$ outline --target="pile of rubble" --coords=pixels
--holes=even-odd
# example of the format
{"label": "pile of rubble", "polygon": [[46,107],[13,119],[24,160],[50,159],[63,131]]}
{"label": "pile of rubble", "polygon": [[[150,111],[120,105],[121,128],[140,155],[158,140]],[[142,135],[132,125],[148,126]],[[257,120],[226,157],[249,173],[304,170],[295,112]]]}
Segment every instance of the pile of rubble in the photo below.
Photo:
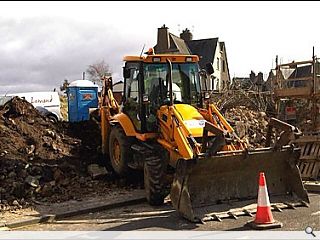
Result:
{"label": "pile of rubble", "polygon": [[105,170],[103,179],[93,179],[94,172],[99,170],[97,163],[101,162],[101,157],[97,151],[100,144],[100,133],[99,126],[94,122],[88,121],[72,124],[65,122],[54,124],[45,117],[40,114],[31,104],[19,98],[14,98],[0,108],[0,201],[0,210],[18,208],[39,202],[56,202],[74,199],[80,199],[84,196],[90,194],[106,194],[111,193],[116,187],[126,187],[126,184],[114,177],[112,173]]}
{"label": "pile of rubble", "polygon": [[268,126],[269,118],[265,112],[261,111],[252,110],[245,106],[237,106],[239,107],[234,107],[226,110],[225,114],[224,114],[226,118],[234,128],[238,136],[244,141],[248,144],[248,146],[253,148],[264,147],[266,142],[267,126]]}
{"label": "pile of rubble", "polygon": [[255,111],[264,112],[269,113],[267,114],[275,116],[275,104],[270,93],[266,92],[245,91],[243,90],[228,90],[220,93],[212,93],[210,100],[223,112],[228,109],[233,108],[237,106],[245,106],[250,109]]}

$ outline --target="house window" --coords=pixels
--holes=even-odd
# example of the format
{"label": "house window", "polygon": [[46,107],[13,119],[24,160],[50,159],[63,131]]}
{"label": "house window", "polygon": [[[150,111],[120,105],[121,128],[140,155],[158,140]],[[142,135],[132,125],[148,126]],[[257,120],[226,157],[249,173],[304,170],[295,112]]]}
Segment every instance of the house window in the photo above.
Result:
{"label": "house window", "polygon": [[222,60],[222,71],[225,72],[226,72],[225,65],[225,60]]}
{"label": "house window", "polygon": [[212,81],[211,84],[210,90],[215,90],[215,80],[216,82],[215,77],[212,77],[211,80]]}
{"label": "house window", "polygon": [[217,58],[217,70],[219,70],[219,66],[220,60],[221,59]]}

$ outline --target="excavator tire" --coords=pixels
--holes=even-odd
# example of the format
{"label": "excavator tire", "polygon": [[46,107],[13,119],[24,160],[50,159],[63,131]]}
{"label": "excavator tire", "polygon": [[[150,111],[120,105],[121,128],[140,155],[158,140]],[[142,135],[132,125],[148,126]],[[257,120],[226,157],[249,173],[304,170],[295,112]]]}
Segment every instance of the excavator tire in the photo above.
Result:
{"label": "excavator tire", "polygon": [[128,137],[125,134],[122,128],[118,126],[116,126],[111,129],[109,141],[109,149],[110,161],[114,171],[119,175],[122,176],[126,176],[130,170],[128,166],[128,162],[130,161],[132,157],[132,153],[130,149],[130,145]]}
{"label": "excavator tire", "polygon": [[145,159],[144,166],[144,185],[145,187],[146,197],[150,205],[155,206],[163,205],[165,196],[166,196],[163,182],[165,175],[166,163],[160,157],[156,156],[150,156]]}

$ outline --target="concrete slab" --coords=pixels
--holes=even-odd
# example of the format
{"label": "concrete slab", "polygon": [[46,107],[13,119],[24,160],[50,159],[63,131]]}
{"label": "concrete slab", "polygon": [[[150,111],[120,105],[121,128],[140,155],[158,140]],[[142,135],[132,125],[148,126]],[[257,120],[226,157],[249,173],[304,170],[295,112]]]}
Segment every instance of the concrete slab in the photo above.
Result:
{"label": "concrete slab", "polygon": [[320,192],[320,182],[315,182],[317,181],[311,182],[312,181],[308,182],[304,182],[304,186],[307,191],[310,192]]}

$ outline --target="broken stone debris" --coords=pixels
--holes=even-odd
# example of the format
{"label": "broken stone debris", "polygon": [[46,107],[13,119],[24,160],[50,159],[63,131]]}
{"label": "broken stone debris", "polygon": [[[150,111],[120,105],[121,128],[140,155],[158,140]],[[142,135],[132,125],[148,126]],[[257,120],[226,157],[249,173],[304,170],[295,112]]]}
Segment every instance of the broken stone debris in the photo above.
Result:
{"label": "broken stone debris", "polygon": [[266,142],[265,143],[267,132],[269,118],[265,112],[252,110],[245,106],[237,106],[226,110],[225,115],[226,118],[234,128],[235,131],[240,138],[242,140],[247,143],[249,147],[257,148],[260,147],[264,147]]}
{"label": "broken stone debris", "polygon": [[105,167],[101,166],[97,164],[90,164],[88,167],[88,172],[90,176],[95,179],[95,178],[106,175],[108,173]]}

